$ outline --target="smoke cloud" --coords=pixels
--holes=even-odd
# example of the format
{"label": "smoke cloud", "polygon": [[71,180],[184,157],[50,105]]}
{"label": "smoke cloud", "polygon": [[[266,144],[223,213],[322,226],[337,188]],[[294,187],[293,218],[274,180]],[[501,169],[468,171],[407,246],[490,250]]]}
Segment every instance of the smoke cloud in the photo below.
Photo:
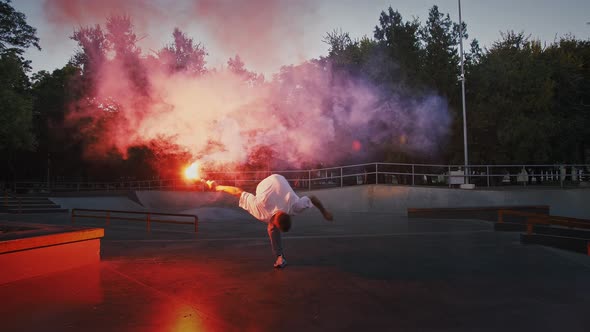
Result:
{"label": "smoke cloud", "polygon": [[279,64],[280,60],[289,58],[288,54],[296,54],[300,60],[305,56],[302,51],[304,31],[302,22],[306,16],[313,15],[313,0],[292,1],[288,0],[265,0],[243,1],[219,0],[199,0],[193,2],[193,11],[207,31],[212,35],[212,39],[218,46],[226,51],[237,52],[251,65],[256,68],[267,67],[268,63]]}
{"label": "smoke cloud", "polygon": [[155,0],[44,0],[43,5],[46,18],[54,27],[70,29],[74,27],[98,24],[104,22],[105,18],[114,14],[131,16],[142,40],[140,45],[145,49],[156,49],[168,41],[168,37],[173,28],[178,27],[185,31],[197,30],[204,34],[199,38],[211,49],[215,49],[229,57],[238,54],[251,66],[262,71],[274,70],[294,58],[301,62],[307,58],[304,45],[304,20],[313,16],[315,12],[313,0],[251,0],[245,1],[223,0],[181,0],[177,1]]}
{"label": "smoke cloud", "polygon": [[[244,75],[227,69],[212,70],[200,76],[179,72],[172,73],[145,56],[140,57],[136,66],[129,66],[128,62],[115,58],[96,65],[92,93],[74,106],[69,120],[92,119],[85,129],[98,137],[88,147],[88,154],[102,155],[114,149],[125,155],[130,147],[158,140],[174,143],[197,159],[219,164],[237,164],[246,162],[262,148],[270,149],[275,167],[294,167],[318,163],[333,164],[342,162],[383,160],[376,147],[388,146],[404,152],[431,156],[437,154],[441,145],[447,138],[451,121],[445,100],[435,94],[415,96],[401,88],[396,92],[376,86],[361,78],[333,68],[329,62],[321,60],[283,67],[270,82],[257,82],[244,79]],[[280,49],[288,29],[297,33],[296,22],[289,19],[294,16],[285,1],[273,0],[247,1],[247,5],[236,5],[226,1],[203,0],[190,3],[189,7],[210,30],[218,42],[242,50],[260,62],[273,55],[270,50]],[[156,1],[86,1],[46,0],[49,16],[61,23],[106,16],[114,11],[123,11],[146,22],[162,16]],[[269,26],[283,25],[283,30],[264,29]],[[145,89],[138,88],[138,75],[145,84]]]}
{"label": "smoke cloud", "polygon": [[[170,14],[183,11],[180,5],[173,5],[170,11],[162,10],[163,7],[159,5],[157,1],[135,0],[102,0],[98,1],[92,0],[44,0],[43,7],[47,21],[57,28],[65,28],[69,30],[74,27],[98,24],[104,22],[105,18],[114,14],[125,14],[133,17],[134,23],[141,32],[154,32],[156,29],[150,29],[150,26],[156,26],[160,27],[164,24],[174,26],[175,18]],[[153,36],[157,38],[162,36]]]}
{"label": "smoke cloud", "polygon": [[[164,71],[150,71],[148,75],[151,85],[151,98],[138,103],[137,93],[122,67],[114,65],[103,67],[96,97],[101,100],[112,99],[118,102],[117,119],[103,132],[97,151],[106,151],[113,146],[123,153],[132,145],[164,137],[170,138],[197,158],[223,163],[245,163],[256,147],[269,146],[278,161],[291,166],[298,166],[304,163],[335,163],[347,160],[375,158],[370,148],[374,146],[391,145],[404,152],[432,155],[447,135],[450,122],[445,100],[435,95],[412,98],[398,94],[387,95],[365,81],[332,70],[330,65],[309,62],[286,70],[273,82],[252,86],[240,76],[228,71],[219,71],[196,77],[180,74],[171,75]],[[92,111],[86,115],[95,116],[96,110]]]}

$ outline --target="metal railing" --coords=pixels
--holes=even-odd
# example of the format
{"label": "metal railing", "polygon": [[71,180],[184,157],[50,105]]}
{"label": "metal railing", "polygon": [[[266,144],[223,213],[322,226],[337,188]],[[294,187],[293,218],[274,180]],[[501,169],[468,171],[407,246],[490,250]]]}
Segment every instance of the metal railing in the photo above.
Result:
{"label": "metal railing", "polygon": [[[590,164],[522,165],[468,165],[469,174],[464,174],[464,165],[411,164],[374,162],[370,163],[303,170],[256,171],[246,172],[206,172],[207,178],[221,183],[243,187],[254,186],[268,175],[275,173],[284,175],[295,189],[305,190],[366,184],[381,184],[423,186],[447,186],[451,188],[467,182],[474,184],[478,187],[521,186],[536,186],[570,187],[588,183],[590,179]],[[37,191],[60,192],[148,190],[205,190],[203,185],[189,183],[181,179],[157,179],[155,180],[96,182],[15,182],[14,187],[17,192],[33,192]]]}
{"label": "metal railing", "polygon": [[52,181],[48,183],[45,181],[19,181],[14,183],[14,190],[17,192],[26,192],[27,190],[37,192],[74,192],[97,191],[108,191],[143,190],[152,190],[156,188],[167,190],[193,190],[193,185],[180,179],[163,179],[159,180],[129,180],[102,182],[66,181]]}
{"label": "metal railing", "polygon": [[[135,221],[146,222],[146,229],[148,233],[151,232],[151,223],[157,222],[158,223],[181,224],[194,225],[195,233],[198,233],[198,216],[189,214],[159,213],[160,212],[137,211],[109,210],[75,208],[71,210],[71,222],[75,223],[76,218],[82,218],[105,219],[106,221],[105,225],[109,225],[111,220]],[[194,221],[185,221],[158,219],[152,219],[152,216],[181,217],[190,218]],[[127,216],[120,216],[122,215],[144,215],[144,218],[134,218]],[[85,212],[102,213],[101,215],[93,214],[81,214],[78,212]]]}

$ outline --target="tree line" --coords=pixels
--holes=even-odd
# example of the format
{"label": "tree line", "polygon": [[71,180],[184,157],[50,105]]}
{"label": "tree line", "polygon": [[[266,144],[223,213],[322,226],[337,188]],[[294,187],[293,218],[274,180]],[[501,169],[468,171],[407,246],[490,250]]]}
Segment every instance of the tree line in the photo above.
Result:
{"label": "tree line", "polygon": [[[489,48],[481,49],[476,38],[471,41],[465,55],[466,103],[470,164],[519,164],[588,163],[590,158],[590,41],[577,39],[572,36],[565,36],[548,45],[532,39],[523,32],[506,31]],[[345,70],[359,72],[393,92],[404,86],[418,93],[433,89],[447,98],[454,120],[449,143],[445,147],[443,162],[459,164],[463,161],[463,126],[460,84],[459,25],[433,5],[424,24],[415,19],[405,21],[399,12],[391,8],[382,12],[372,38],[351,39],[347,33],[336,31],[327,34],[326,40],[331,46],[328,57]],[[400,156],[394,156],[387,161],[398,161]],[[463,32],[468,30],[463,22]]]}
{"label": "tree line", "polygon": [[[79,27],[70,38],[80,46],[64,66],[51,72],[43,71],[33,73],[24,52],[28,47],[40,48],[36,30],[27,24],[25,16],[14,9],[9,0],[0,0],[0,152],[3,156],[0,171],[4,181],[31,179],[97,180],[138,179],[174,177],[174,173],[163,173],[161,169],[176,170],[192,157],[166,137],[129,147],[125,155],[113,150],[104,152],[101,158],[89,157],[85,150],[109,121],[117,121],[117,100],[95,100],[91,98],[99,66],[110,61],[122,61],[138,96],[150,95],[150,83],[145,74],[145,67],[158,66],[171,73],[180,72],[199,77],[214,70],[207,67],[205,46],[196,42],[179,29],[173,29],[171,43],[146,55],[137,45],[139,38],[134,32],[131,18],[122,14],[108,17],[104,26]],[[465,69],[469,157],[471,164],[514,164],[590,163],[590,41],[564,36],[547,45],[530,38],[523,32],[506,31],[490,47],[482,49],[476,39],[468,40],[467,25],[463,23],[463,36],[468,46],[465,52]],[[405,94],[417,96],[435,93],[443,97],[451,113],[452,122],[448,140],[441,143],[437,155],[421,155],[408,152],[391,142],[373,143],[371,161],[402,162],[463,163],[463,126],[460,81],[459,24],[433,6],[423,24],[417,19],[405,20],[398,11],[390,7],[380,13],[372,36],[353,40],[346,31],[336,30],[326,33],[323,39],[329,46],[329,53],[299,66],[286,66],[270,80],[284,83],[292,72],[307,66],[329,66],[336,72],[345,73],[370,82],[386,94]],[[237,54],[227,62],[228,69],[241,76],[247,84],[257,85],[265,82],[264,76],[247,69]],[[271,147],[260,146],[241,169],[260,169],[274,156]],[[81,118],[74,122],[66,121],[69,113],[88,107],[102,110],[100,119]]]}

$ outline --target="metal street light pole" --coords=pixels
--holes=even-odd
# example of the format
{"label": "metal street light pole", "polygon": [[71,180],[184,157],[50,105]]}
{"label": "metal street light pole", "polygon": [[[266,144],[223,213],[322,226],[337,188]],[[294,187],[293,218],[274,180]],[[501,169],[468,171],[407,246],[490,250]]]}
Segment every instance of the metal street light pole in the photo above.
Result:
{"label": "metal street light pole", "polygon": [[467,131],[466,107],[465,92],[465,86],[464,63],[463,40],[463,30],[461,14],[461,2],[462,1],[458,0],[459,18],[459,26],[460,48],[461,70],[461,74],[460,78],[462,87],[462,101],[463,123],[464,145],[464,159],[465,167],[464,171],[465,177],[465,184],[469,184],[469,180],[468,159]]}

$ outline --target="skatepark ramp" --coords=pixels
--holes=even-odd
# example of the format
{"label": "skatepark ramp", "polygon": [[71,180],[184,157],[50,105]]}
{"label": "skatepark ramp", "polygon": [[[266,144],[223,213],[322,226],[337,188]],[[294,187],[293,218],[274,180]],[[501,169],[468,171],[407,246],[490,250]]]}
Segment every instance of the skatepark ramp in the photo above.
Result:
{"label": "skatepark ramp", "polygon": [[548,206],[552,214],[573,218],[590,219],[590,193],[589,189],[526,189],[492,190],[488,189],[462,190],[434,187],[396,186],[386,185],[369,185],[328,189],[299,193],[305,195],[311,193],[320,198],[325,205],[341,211],[354,212],[378,212],[407,215],[407,208],[462,208],[496,206]]}
{"label": "skatepark ramp", "polygon": [[[482,207],[545,206],[555,215],[574,218],[590,219],[590,189],[543,189],[539,188],[531,189],[492,190],[488,189],[463,190],[435,187],[401,186],[386,185],[382,184],[313,190],[297,190],[298,195],[315,195],[329,208],[337,212],[367,212],[388,213],[406,216],[409,208],[461,208]],[[219,192],[179,191],[167,191],[147,190],[130,192],[124,195],[114,196],[64,196],[49,197],[53,202],[69,209],[75,208],[141,211],[152,211],[178,213],[188,210],[210,207],[221,208],[238,208],[238,198]]]}

